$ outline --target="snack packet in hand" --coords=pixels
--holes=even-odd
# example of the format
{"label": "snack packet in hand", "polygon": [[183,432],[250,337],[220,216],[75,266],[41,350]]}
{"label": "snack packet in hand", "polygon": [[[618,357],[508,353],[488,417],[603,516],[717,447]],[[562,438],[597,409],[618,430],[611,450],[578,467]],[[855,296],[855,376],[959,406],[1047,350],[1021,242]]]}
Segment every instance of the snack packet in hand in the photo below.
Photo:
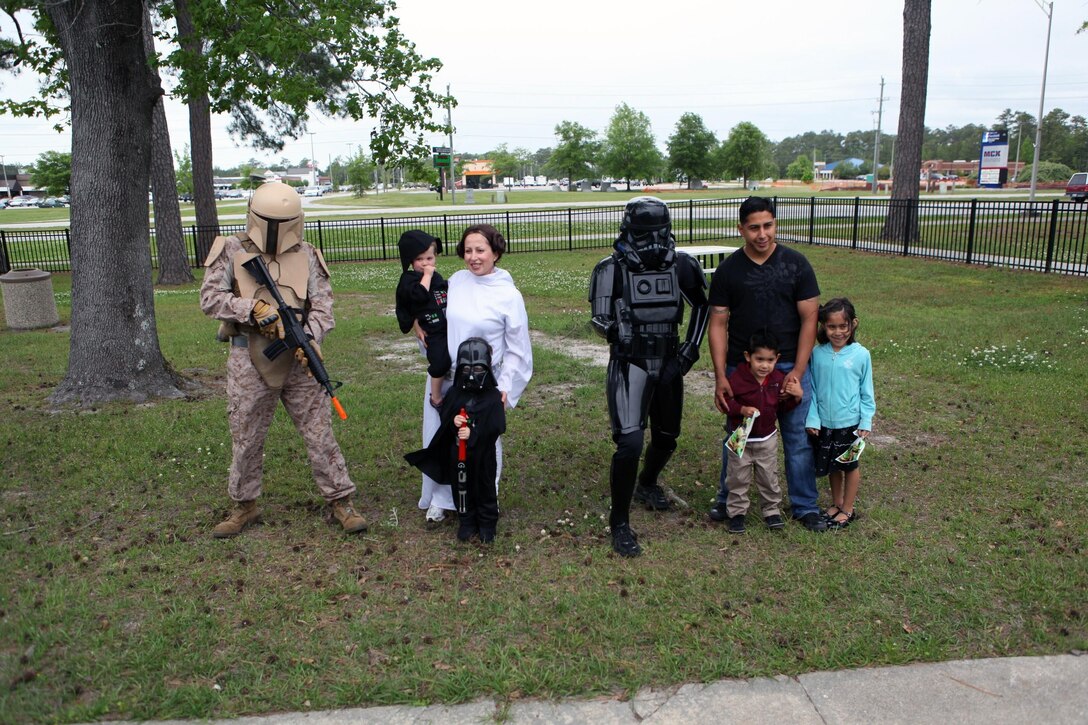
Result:
{"label": "snack packet in hand", "polygon": [[744,417],[739,425],[733,432],[726,441],[726,446],[736,454],[738,458],[742,457],[748,437],[754,424],[755,419],[760,414],[757,410],[752,416]]}
{"label": "snack packet in hand", "polygon": [[858,435],[848,449],[834,460],[838,462],[843,463],[851,463],[857,461],[860,457],[866,446],[865,439]]}

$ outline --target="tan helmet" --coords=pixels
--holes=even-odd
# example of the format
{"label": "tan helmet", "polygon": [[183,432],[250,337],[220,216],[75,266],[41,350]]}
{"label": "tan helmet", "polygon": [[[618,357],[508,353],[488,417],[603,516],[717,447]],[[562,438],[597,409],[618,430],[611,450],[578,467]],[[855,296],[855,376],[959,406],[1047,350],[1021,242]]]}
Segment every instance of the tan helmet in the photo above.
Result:
{"label": "tan helmet", "polygon": [[253,194],[248,205],[247,230],[250,239],[263,253],[274,255],[292,248],[302,240],[303,226],[303,215],[301,202],[298,194],[290,185],[276,181],[263,183]]}

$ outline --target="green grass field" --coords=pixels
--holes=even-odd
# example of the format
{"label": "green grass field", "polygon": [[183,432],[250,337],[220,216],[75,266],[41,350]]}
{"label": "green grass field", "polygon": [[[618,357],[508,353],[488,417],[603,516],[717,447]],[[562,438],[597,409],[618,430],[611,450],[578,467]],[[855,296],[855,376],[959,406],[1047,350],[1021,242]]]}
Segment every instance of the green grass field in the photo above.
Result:
{"label": "green grass field", "polygon": [[[349,706],[631,693],[644,686],[962,658],[1048,654],[1088,649],[1088,523],[1088,405],[1088,283],[1085,279],[997,270],[804,246],[826,297],[848,294],[859,308],[859,340],[872,350],[879,412],[863,463],[858,523],[843,532],[815,536],[794,525],[772,534],[751,517],[749,534],[733,537],[705,517],[718,480],[722,419],[713,409],[709,355],[688,375],[683,436],[662,480],[692,506],[665,513],[633,512],[645,555],[632,561],[612,556],[606,535],[609,441],[601,366],[586,356],[605,347],[589,330],[585,282],[603,251],[512,254],[502,260],[525,295],[534,336],[535,375],[520,405],[509,416],[499,539],[490,547],[457,544],[452,523],[429,531],[417,506],[419,478],[400,456],[418,446],[426,366],[392,318],[396,263],[333,265],[338,325],[323,348],[350,419],[334,423],[371,530],[350,539],[325,522],[299,437],[280,410],[267,440],[263,523],[234,540],[214,541],[209,534],[229,506],[224,486],[231,453],[223,388],[226,351],[197,307],[197,285],[156,291],[159,342],[175,370],[202,385],[188,400],[55,412],[45,398],[66,372],[67,330],[0,331],[6,370],[0,378],[4,456],[0,495],[0,722],[72,722],[99,719],[204,718]],[[70,315],[67,275],[53,277],[63,324]],[[439,271],[453,273],[460,260],[442,257]]]}

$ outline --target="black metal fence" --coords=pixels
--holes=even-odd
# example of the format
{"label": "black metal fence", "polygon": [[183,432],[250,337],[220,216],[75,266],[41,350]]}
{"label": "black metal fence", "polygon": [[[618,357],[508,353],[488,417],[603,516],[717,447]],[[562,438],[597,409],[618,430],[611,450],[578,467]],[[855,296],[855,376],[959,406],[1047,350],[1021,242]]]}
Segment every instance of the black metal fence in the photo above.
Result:
{"label": "black metal fence", "polygon": [[[1088,205],[1056,200],[1047,202],[967,200],[921,200],[917,202],[839,197],[777,197],[778,239],[785,241],[1065,274],[1088,275]],[[613,244],[624,204],[545,210],[518,210],[313,221],[306,223],[305,238],[321,250],[329,262],[397,260],[397,240],[402,232],[416,227],[452,244],[467,226],[483,222],[497,227],[508,240],[508,253],[603,249]],[[0,230],[0,271],[35,268],[56,271],[70,270],[70,242],[68,229],[47,231]],[[742,199],[677,200],[669,203],[678,244],[717,242],[737,237],[737,212]],[[245,229],[240,222],[212,229],[189,226],[185,231],[190,265],[199,267],[214,234],[230,234]],[[158,266],[154,230],[150,232],[152,264]]]}

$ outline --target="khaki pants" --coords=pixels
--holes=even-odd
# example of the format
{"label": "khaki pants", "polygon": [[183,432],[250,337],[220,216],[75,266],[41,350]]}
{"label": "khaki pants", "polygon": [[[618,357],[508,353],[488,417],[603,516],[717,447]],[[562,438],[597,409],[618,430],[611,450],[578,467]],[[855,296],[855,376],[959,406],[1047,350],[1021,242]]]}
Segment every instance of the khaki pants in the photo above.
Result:
{"label": "khaki pants", "polygon": [[229,419],[233,445],[233,458],[229,474],[228,495],[235,501],[253,500],[261,494],[265,439],[278,402],[282,400],[284,407],[304,440],[316,483],[325,501],[332,501],[354,493],[355,487],[349,477],[344,459],[332,430],[330,402],[322,387],[296,363],[293,367],[282,389],[269,388],[251,362],[247,348],[232,347],[228,361],[227,391]]}
{"label": "khaki pants", "polygon": [[728,459],[726,484],[728,489],[727,500],[727,512],[730,517],[747,514],[749,506],[748,488],[754,476],[761,503],[762,516],[780,515],[780,506],[782,499],[782,492],[778,482],[777,471],[777,447],[778,435],[761,441],[748,441],[745,447],[743,457],[738,458],[734,452],[726,448]]}

